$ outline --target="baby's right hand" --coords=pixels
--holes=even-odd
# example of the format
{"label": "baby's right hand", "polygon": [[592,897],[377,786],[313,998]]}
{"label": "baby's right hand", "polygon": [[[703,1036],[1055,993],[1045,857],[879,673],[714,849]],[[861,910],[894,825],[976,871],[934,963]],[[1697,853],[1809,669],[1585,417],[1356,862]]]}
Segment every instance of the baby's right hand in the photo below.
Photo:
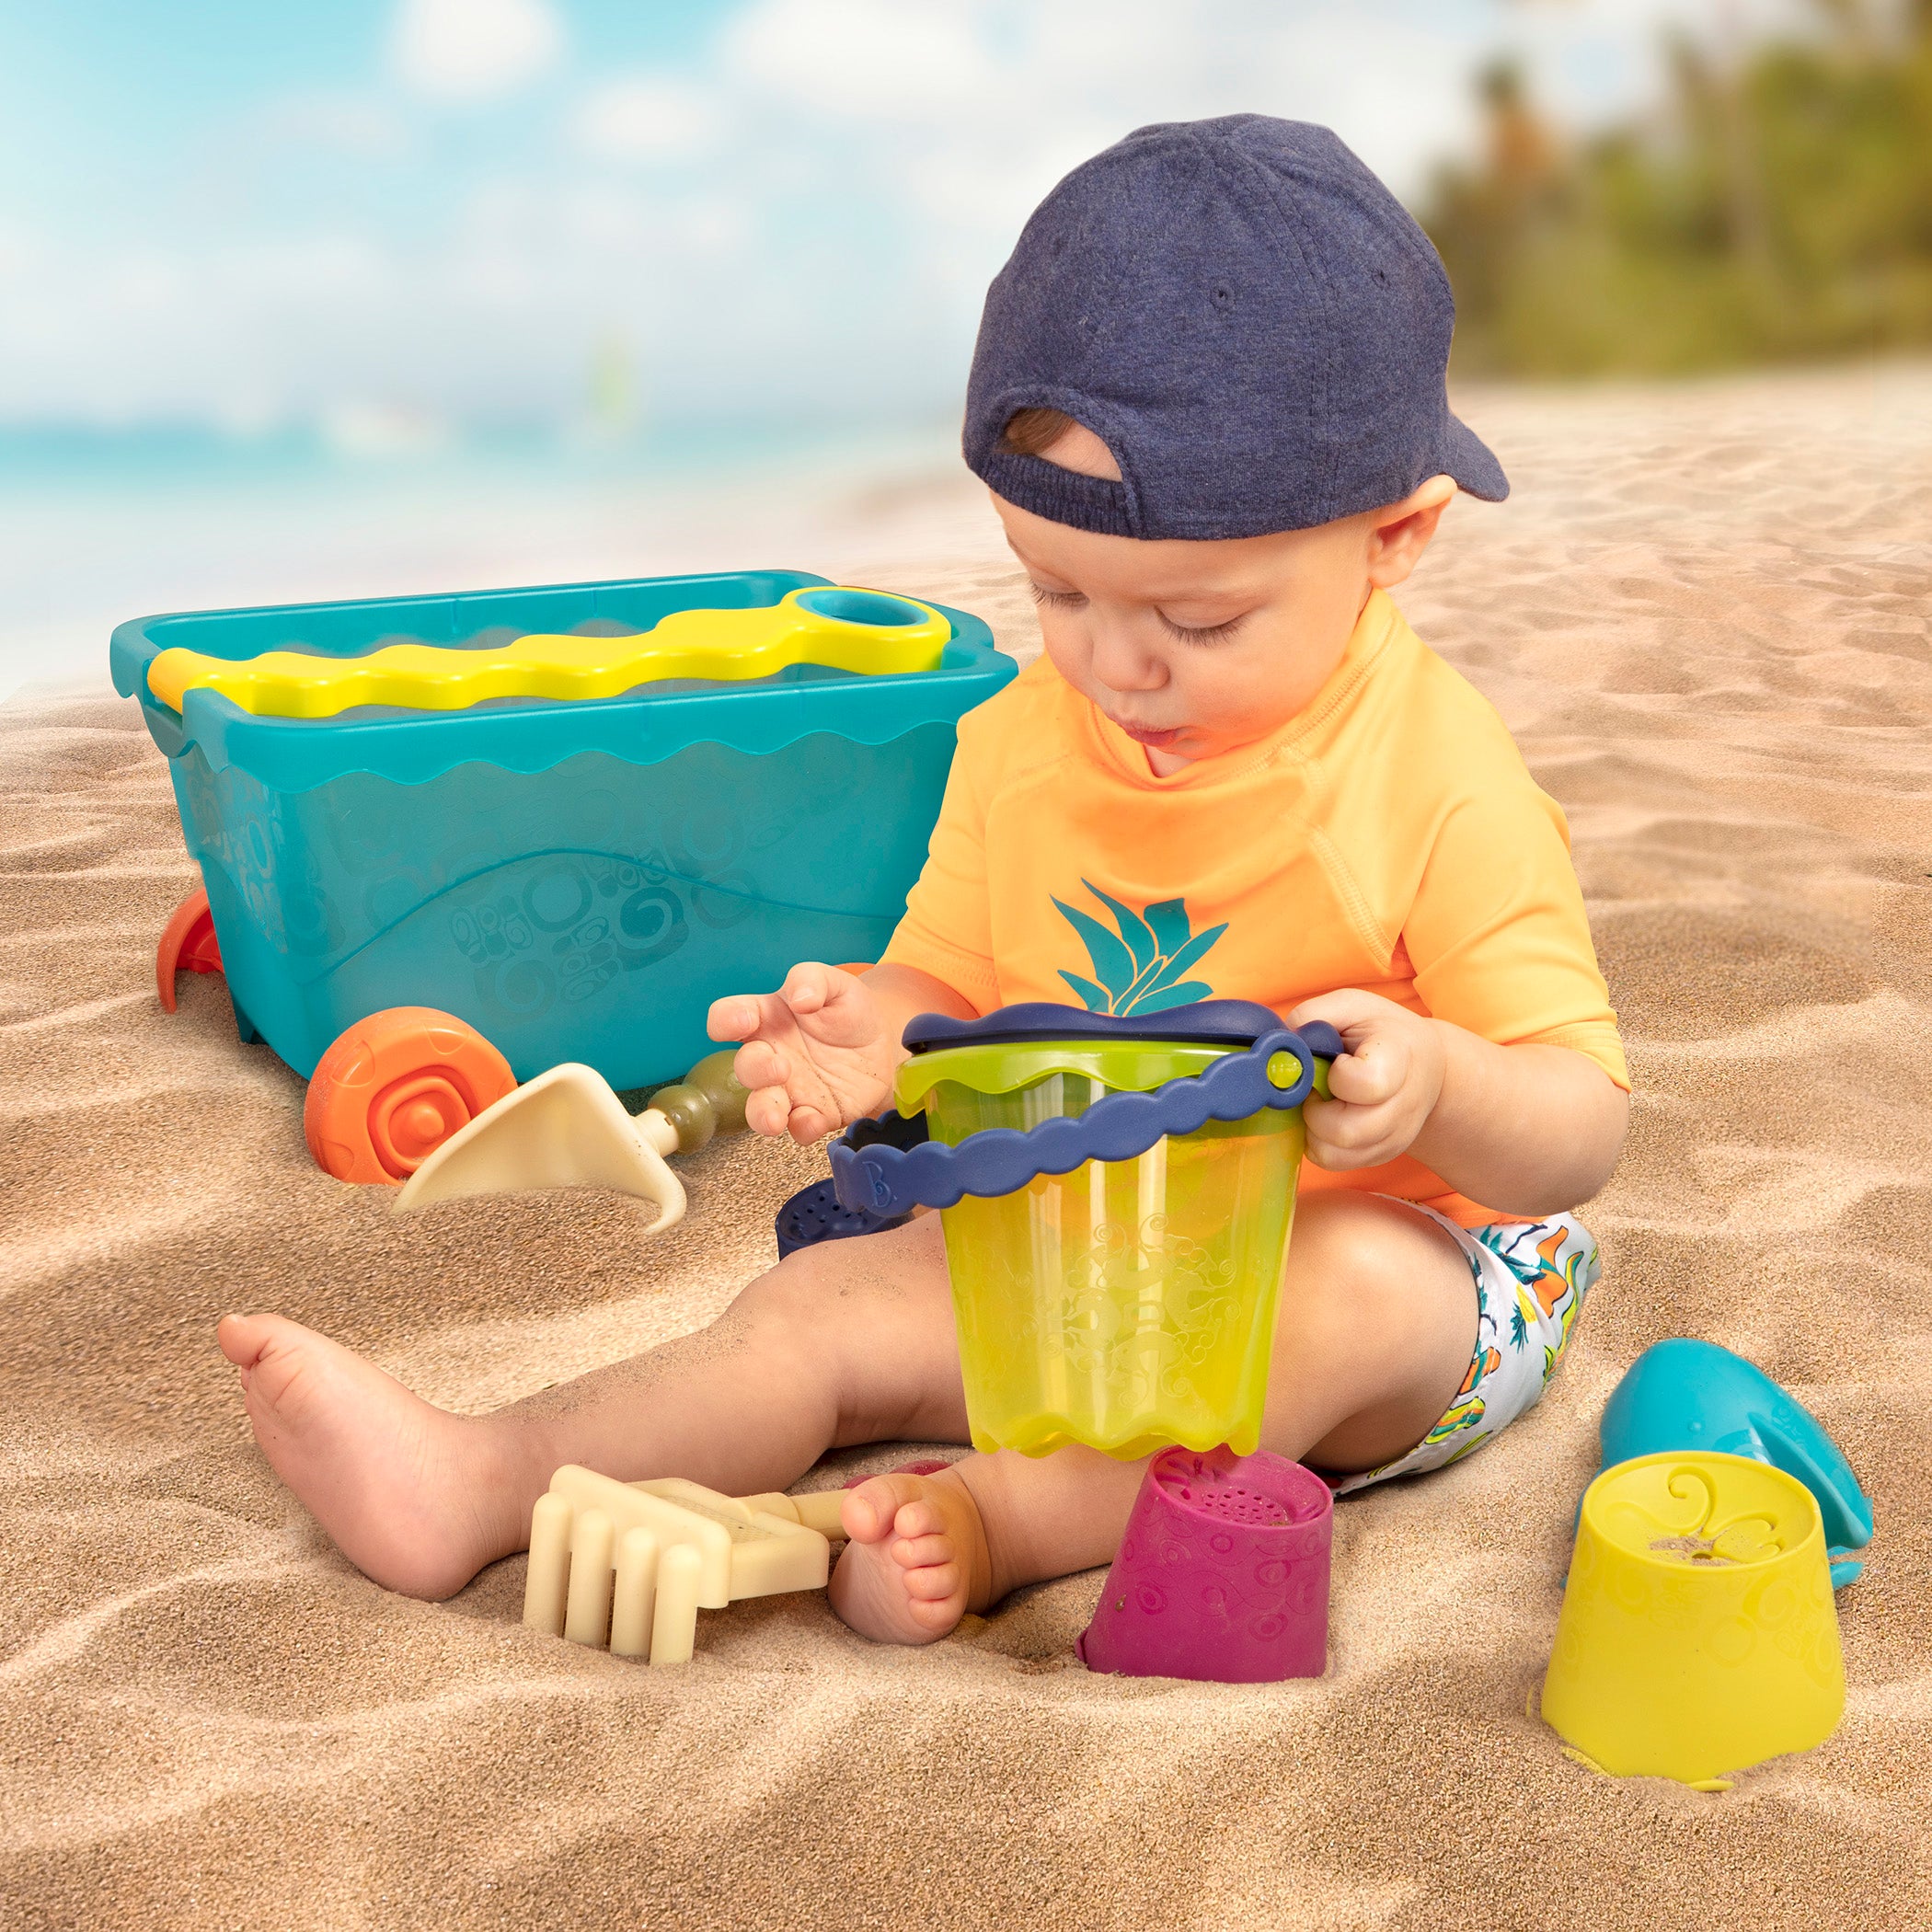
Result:
{"label": "baby's right hand", "polygon": [[707,1028],[713,1040],[744,1041],[733,1065],[737,1079],[749,1089],[745,1120],[752,1130],[773,1137],[788,1132],[800,1144],[810,1143],[881,1110],[890,1097],[899,1043],[873,995],[857,975],[818,962],[795,965],[776,995],[727,996],[713,1002]]}

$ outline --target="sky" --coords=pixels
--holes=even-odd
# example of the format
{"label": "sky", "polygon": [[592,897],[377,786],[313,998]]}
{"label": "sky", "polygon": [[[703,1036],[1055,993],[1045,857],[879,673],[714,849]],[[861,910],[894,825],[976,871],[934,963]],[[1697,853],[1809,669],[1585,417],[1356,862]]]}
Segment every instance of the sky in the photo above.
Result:
{"label": "sky", "polygon": [[1438,160],[1469,146],[1472,74],[1500,52],[1521,55],[1543,100],[1570,125],[1596,124],[1654,98],[1665,30],[1709,35],[1793,13],[1800,0],[0,0],[0,437],[28,429],[190,425],[247,437],[307,426],[351,445],[531,428],[889,423],[956,411],[982,295],[1030,207],[1069,167],[1142,122],[1252,109],[1328,122],[1411,201]]}

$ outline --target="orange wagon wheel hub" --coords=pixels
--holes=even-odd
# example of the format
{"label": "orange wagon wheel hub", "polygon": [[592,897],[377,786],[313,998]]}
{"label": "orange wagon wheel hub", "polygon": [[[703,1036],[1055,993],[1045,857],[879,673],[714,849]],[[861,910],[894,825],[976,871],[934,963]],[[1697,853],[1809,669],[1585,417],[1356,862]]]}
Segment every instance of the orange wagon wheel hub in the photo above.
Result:
{"label": "orange wagon wheel hub", "polygon": [[305,1135],[316,1163],[341,1181],[397,1185],[408,1179],[431,1152],[517,1085],[507,1060],[466,1021],[432,1008],[399,1007],[377,1012],[350,1027],[329,1046],[311,1078],[305,1108]]}

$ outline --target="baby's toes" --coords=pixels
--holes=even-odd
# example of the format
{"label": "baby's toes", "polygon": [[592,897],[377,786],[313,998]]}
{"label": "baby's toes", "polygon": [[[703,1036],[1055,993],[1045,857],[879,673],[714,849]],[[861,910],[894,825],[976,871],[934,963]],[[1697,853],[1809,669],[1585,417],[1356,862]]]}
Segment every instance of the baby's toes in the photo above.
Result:
{"label": "baby's toes", "polygon": [[950,1559],[907,1571],[903,1581],[905,1592],[915,1609],[920,1605],[944,1604],[956,1597],[962,1587],[962,1570],[958,1563]]}
{"label": "baby's toes", "polygon": [[971,1593],[970,1565],[976,1527],[971,1494],[957,1481],[949,1486],[909,1471],[868,1479],[847,1493],[842,1511],[849,1540],[831,1580],[831,1600],[837,1614],[855,1629],[885,1641],[925,1644],[942,1638],[959,1624]]}
{"label": "baby's toes", "polygon": [[842,1525],[849,1540],[866,1544],[878,1544],[895,1535],[922,1534],[938,1526],[937,1516],[913,1518],[908,1512],[925,1506],[906,1497],[906,1491],[916,1486],[916,1480],[895,1473],[868,1478],[847,1491],[841,1506]]}
{"label": "baby's toes", "polygon": [[955,1550],[950,1535],[936,1532],[908,1536],[903,1533],[903,1521],[906,1512],[901,1511],[901,1534],[889,1549],[894,1562],[909,1571],[953,1562]]}
{"label": "baby's toes", "polygon": [[922,1495],[901,1504],[892,1519],[892,1531],[895,1537],[907,1541],[914,1541],[944,1533],[949,1528],[944,1515],[930,1497]]}

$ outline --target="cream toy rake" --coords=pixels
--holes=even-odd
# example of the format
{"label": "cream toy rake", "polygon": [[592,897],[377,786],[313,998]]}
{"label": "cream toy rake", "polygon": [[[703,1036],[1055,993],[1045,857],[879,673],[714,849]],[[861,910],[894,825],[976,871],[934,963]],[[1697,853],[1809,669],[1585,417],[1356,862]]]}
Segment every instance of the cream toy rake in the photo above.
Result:
{"label": "cream toy rake", "polygon": [[822,1588],[829,1579],[829,1536],[840,1532],[841,1490],[795,1499],[774,1493],[736,1500],[679,1478],[626,1484],[573,1465],[559,1468],[533,1512],[523,1622],[530,1628],[657,1665],[684,1662],[693,1655],[697,1611],[749,1598]]}

